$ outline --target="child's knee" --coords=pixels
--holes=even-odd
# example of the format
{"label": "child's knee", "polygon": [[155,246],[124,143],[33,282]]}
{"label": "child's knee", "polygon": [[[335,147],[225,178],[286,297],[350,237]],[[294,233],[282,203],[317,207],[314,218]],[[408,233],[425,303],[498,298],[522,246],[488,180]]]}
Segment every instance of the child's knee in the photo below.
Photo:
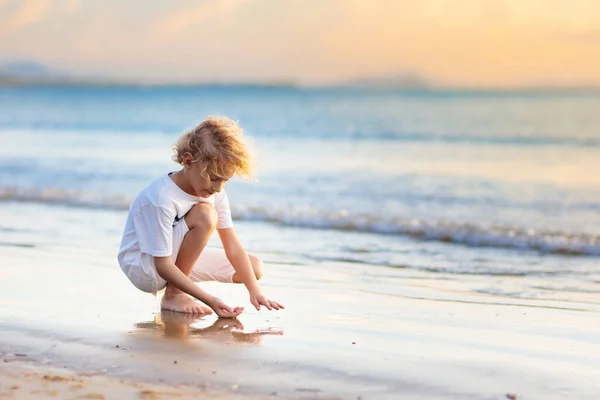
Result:
{"label": "child's knee", "polygon": [[190,230],[198,227],[213,231],[217,225],[218,220],[218,216],[216,211],[214,207],[210,204],[201,202],[193,206],[190,210],[185,216],[185,220],[187,225]]}
{"label": "child's knee", "polygon": [[263,264],[260,258],[252,254],[248,254],[257,280],[261,279],[263,275]]}

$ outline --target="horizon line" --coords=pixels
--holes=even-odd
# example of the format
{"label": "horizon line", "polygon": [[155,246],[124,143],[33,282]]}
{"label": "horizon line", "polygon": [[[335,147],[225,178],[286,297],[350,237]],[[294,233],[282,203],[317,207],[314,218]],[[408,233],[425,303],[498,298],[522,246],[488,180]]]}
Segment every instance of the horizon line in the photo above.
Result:
{"label": "horizon line", "polygon": [[336,89],[378,91],[431,92],[548,92],[589,91],[593,92],[600,91],[600,84],[532,84],[501,86],[490,85],[482,86],[428,84],[422,85],[392,85],[387,86],[383,84],[363,85],[351,82],[339,83],[304,84],[291,80],[255,81],[250,80],[246,81],[171,81],[157,82],[113,79],[92,79],[62,78],[55,77],[51,78],[23,78],[0,76],[0,87],[17,86],[43,86],[104,87],[108,88],[115,87],[163,88],[206,87],[224,87],[284,88],[295,89]]}

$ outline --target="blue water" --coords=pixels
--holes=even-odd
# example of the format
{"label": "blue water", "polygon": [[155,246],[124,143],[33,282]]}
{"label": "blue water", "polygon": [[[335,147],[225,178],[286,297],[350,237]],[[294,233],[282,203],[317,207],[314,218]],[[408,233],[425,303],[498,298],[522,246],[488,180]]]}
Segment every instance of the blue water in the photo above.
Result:
{"label": "blue water", "polygon": [[[146,88],[33,87],[0,89],[0,197],[5,202],[57,203],[68,207],[126,210],[135,194],[159,175],[178,168],[170,159],[170,146],[183,131],[210,115],[225,115],[238,121],[253,142],[258,162],[258,182],[233,181],[226,186],[235,218],[269,224],[320,229],[306,234],[319,240],[311,246],[299,246],[291,238],[272,242],[269,249],[311,257],[461,273],[491,274],[572,273],[591,283],[599,276],[596,256],[600,256],[600,93],[440,92],[383,92],[352,90],[245,87],[178,87]],[[418,259],[409,249],[417,243],[422,254]]]}

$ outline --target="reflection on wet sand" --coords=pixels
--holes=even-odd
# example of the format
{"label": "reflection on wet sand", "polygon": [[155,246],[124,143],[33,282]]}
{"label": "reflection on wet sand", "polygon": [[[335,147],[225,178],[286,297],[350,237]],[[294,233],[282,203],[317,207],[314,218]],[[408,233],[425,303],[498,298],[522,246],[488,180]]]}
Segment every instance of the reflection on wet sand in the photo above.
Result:
{"label": "reflection on wet sand", "polygon": [[283,330],[275,328],[257,329],[251,332],[244,332],[245,327],[239,319],[218,318],[212,325],[202,328],[192,326],[194,323],[202,320],[204,316],[196,314],[187,314],[163,310],[155,315],[154,321],[143,322],[135,324],[138,329],[150,330],[163,335],[167,338],[177,339],[202,338],[219,341],[228,341],[232,339],[238,342],[252,343],[259,344],[263,335],[283,335]]}

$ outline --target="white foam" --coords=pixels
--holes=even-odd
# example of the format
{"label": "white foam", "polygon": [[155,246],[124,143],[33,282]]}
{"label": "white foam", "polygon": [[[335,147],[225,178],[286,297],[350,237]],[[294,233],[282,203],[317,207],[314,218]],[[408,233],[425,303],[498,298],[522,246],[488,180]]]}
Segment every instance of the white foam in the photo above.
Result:
{"label": "white foam", "polygon": [[[380,214],[357,213],[344,210],[332,212],[315,209],[303,209],[279,207],[269,205],[255,207],[233,207],[232,212],[236,220],[255,220],[310,228],[344,230],[388,234],[404,235],[420,239],[453,243],[477,247],[493,247],[540,251],[546,253],[600,256],[600,236],[582,233],[553,232],[512,226],[488,226],[483,224],[406,218],[383,219]],[[127,210],[132,198],[127,196],[103,196],[91,192],[56,189],[37,189],[14,187],[2,187],[0,191],[0,200],[9,201],[32,202],[94,208]]]}
{"label": "white foam", "polygon": [[271,207],[264,208],[250,208],[234,210],[234,218],[268,221],[289,225],[313,228],[334,229],[389,234],[405,235],[425,240],[430,240],[462,244],[477,247],[494,247],[532,250],[548,253],[579,255],[600,255],[600,236],[581,233],[549,232],[510,226],[488,226],[481,224],[417,219],[413,218],[396,218],[385,220],[378,214],[354,214],[346,211],[330,213],[321,213],[315,210],[303,212],[289,212]]}
{"label": "white foam", "polygon": [[11,186],[7,187],[0,187],[0,200],[8,201],[33,202],[83,207],[101,208],[122,209],[127,210],[132,199],[131,197],[121,195],[103,196],[96,193],[76,190],[70,190],[51,188],[38,189],[36,188],[26,188]]}

